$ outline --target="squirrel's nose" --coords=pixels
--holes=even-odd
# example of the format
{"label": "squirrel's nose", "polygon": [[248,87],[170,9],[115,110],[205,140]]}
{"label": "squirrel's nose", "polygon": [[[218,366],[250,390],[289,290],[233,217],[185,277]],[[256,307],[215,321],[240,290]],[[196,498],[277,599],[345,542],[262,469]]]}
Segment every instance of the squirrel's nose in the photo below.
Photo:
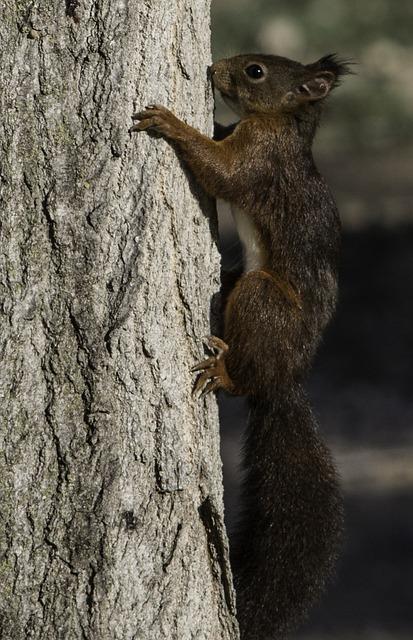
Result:
{"label": "squirrel's nose", "polygon": [[208,77],[211,79],[216,71],[216,68],[214,63],[207,68]]}

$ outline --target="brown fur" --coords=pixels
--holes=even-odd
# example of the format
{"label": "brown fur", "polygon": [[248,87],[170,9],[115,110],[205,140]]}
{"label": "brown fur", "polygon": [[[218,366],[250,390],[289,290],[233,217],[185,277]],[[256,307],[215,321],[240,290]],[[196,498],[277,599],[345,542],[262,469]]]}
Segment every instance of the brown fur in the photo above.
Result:
{"label": "brown fur", "polygon": [[349,68],[330,54],[308,66],[277,56],[250,54],[219,61],[210,68],[214,84],[241,119],[227,128],[217,125],[215,141],[208,138],[160,106],[152,106],[134,116],[138,122],[131,131],[156,130],[170,141],[203,188],[213,196],[227,200],[252,222],[253,240],[258,237],[264,264],[241,275],[227,299],[225,311],[224,341],[212,337],[210,345],[217,353],[194,369],[202,372],[197,384],[209,391],[221,387],[233,393],[247,395],[252,406],[245,447],[244,513],[236,539],[233,555],[242,640],[261,640],[284,637],[287,630],[300,620],[321,591],[335,561],[341,526],[341,497],[329,452],[321,441],[302,386],[322,334],[335,308],[340,224],[334,201],[312,158],[311,145],[320,118],[322,102]]}

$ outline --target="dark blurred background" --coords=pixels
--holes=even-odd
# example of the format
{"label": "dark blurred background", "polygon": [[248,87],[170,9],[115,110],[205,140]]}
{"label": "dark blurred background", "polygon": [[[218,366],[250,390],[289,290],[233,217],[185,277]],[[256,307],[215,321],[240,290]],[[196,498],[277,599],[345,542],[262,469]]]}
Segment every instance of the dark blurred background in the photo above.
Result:
{"label": "dark blurred background", "polygon": [[[356,75],[347,77],[329,102],[314,150],[318,166],[328,180],[340,208],[344,231],[340,278],[340,301],[338,311],[320,350],[309,385],[321,431],[333,449],[342,478],[346,504],[346,542],[335,580],[319,607],[314,609],[306,627],[293,637],[302,640],[405,640],[413,638],[413,369],[412,365],[413,345],[413,183],[412,179],[413,139],[413,3],[407,0],[294,0],[213,0],[213,59],[249,52],[262,52],[282,55],[308,63],[331,51],[356,61]],[[242,400],[220,397],[223,430],[222,449],[224,465],[227,521],[231,529],[237,506],[239,443],[246,416]],[[220,226],[224,266],[233,268],[242,256],[229,213],[221,207]],[[217,119],[226,123],[235,119],[218,100]]]}

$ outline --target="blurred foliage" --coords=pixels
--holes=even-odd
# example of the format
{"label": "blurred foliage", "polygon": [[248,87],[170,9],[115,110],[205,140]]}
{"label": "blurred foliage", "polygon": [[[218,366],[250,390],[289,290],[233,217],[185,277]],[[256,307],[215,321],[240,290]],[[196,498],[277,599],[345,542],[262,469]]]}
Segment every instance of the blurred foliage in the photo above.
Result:
{"label": "blurred foliage", "polygon": [[413,111],[411,107],[413,100],[413,3],[409,0],[366,0],[362,3],[356,0],[247,0],[212,0],[213,57],[217,59],[243,52],[262,52],[282,55],[305,62],[312,62],[326,53],[337,52],[341,58],[355,60],[355,75],[345,79],[333,107],[328,109],[327,126],[323,127],[320,145],[324,151],[331,152],[338,146],[351,152],[405,146],[413,142]]}

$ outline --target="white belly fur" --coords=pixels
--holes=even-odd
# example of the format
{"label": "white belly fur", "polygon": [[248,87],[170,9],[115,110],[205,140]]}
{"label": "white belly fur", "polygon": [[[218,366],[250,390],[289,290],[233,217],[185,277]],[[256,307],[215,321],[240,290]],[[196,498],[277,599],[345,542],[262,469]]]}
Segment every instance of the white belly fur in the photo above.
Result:
{"label": "white belly fur", "polygon": [[244,271],[246,272],[256,270],[262,268],[265,263],[265,253],[259,238],[259,234],[250,216],[242,210],[236,207],[231,207],[231,211],[235,222],[240,240],[243,246],[244,256]]}

